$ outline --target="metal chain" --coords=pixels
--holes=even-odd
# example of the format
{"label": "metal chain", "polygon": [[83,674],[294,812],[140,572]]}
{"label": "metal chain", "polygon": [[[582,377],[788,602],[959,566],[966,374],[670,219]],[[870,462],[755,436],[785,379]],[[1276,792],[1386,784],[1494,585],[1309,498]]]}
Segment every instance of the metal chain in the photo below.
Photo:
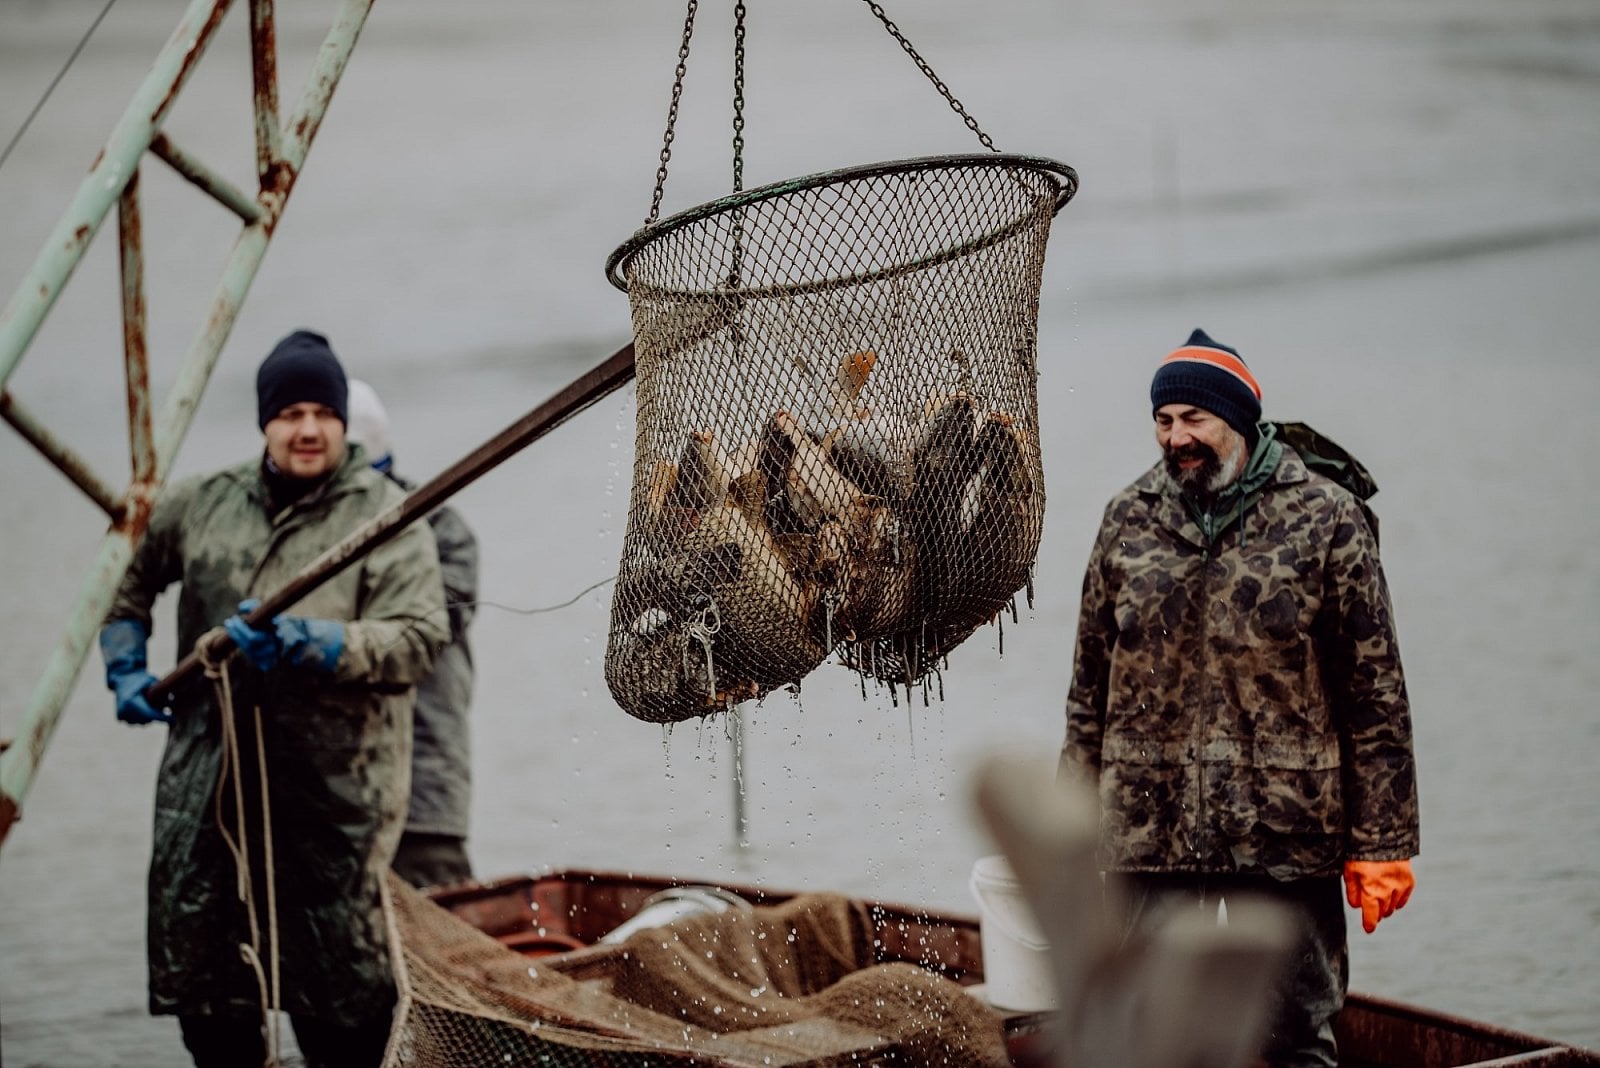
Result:
{"label": "metal chain", "polygon": [[968,128],[976,134],[982,144],[992,151],[999,152],[989,136],[982,131],[973,117],[905,37],[893,21],[888,18],[882,6],[874,0],[864,0],[875,15],[927,78],[932,82],[956,113],[961,116]]}
{"label": "metal chain", "polygon": [[[690,50],[690,46],[699,0],[688,0],[682,41],[680,45],[666,124],[650,209],[644,225],[648,227],[659,219]],[[875,16],[985,147],[992,151],[999,151],[993,141],[979,126],[976,120],[908,40],[877,0],[864,0]],[[735,35],[733,153],[733,192],[743,190],[745,26],[746,6],[743,0],[738,0],[735,7]]]}
{"label": "metal chain", "polygon": [[688,0],[686,16],[682,40],[679,50],[666,125],[650,210],[644,225],[648,227],[658,220],[663,197],[681,98],[694,23],[700,0]]}
{"label": "metal chain", "polygon": [[737,193],[743,190],[744,108],[745,24],[746,7],[743,0],[738,0],[735,7],[735,31],[733,104],[734,108],[733,127],[733,192]]}

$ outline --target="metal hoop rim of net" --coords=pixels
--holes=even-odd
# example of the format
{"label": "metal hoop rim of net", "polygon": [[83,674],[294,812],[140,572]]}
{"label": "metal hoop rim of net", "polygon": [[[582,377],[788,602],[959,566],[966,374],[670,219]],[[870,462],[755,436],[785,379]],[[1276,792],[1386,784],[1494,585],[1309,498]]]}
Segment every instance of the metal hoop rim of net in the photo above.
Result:
{"label": "metal hoop rim of net", "polygon": [[[996,152],[929,156],[836,169],[772,183],[735,193],[685,210],[638,231],[607,258],[606,271],[609,282],[624,293],[631,290],[625,273],[634,256],[661,237],[722,213],[802,191],[888,175],[957,168],[1024,169],[1046,174],[1058,187],[1051,214],[1058,213],[1074,196],[1078,187],[1078,173],[1069,165],[1046,157]],[[768,290],[785,293],[814,292],[871,281],[950,260],[1004,239],[1029,222],[1024,215],[992,231],[909,263],[799,284],[737,290],[744,296],[760,296]],[[685,296],[706,295],[713,291],[665,289],[651,286],[648,290],[654,294]]]}

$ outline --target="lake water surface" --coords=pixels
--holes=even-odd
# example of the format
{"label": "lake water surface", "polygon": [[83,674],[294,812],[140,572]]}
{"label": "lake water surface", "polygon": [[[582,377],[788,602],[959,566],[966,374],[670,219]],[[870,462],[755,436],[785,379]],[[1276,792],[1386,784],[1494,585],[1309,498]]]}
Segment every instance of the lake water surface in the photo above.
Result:
{"label": "lake water surface", "polygon": [[[1154,457],[1145,393],[1155,362],[1198,325],[1240,350],[1264,385],[1268,417],[1309,421],[1370,467],[1415,717],[1423,823],[1418,890],[1405,912],[1352,942],[1354,988],[1600,1048],[1600,549],[1593,462],[1600,453],[1600,8],[1580,1],[1311,3],[925,0],[889,11],[1002,149],[1057,157],[1079,169],[1083,191],[1056,219],[1040,315],[1040,393],[1049,507],[1033,606],[1004,636],[984,629],[951,657],[943,702],[894,704],[836,665],[750,709],[739,778],[724,720],[663,731],[619,712],[601,678],[609,586],[547,612],[615,572],[626,515],[634,428],[631,390],[606,400],[459,495],[483,546],[472,853],[483,876],[581,866],[853,892],[972,913],[966,874],[991,847],[973,817],[969,780],[975,758],[1001,744],[1056,760],[1082,569],[1104,502]],[[290,328],[317,327],[388,402],[402,472],[426,479],[491,436],[628,339],[627,299],[604,282],[604,257],[646,217],[683,12],[673,3],[384,0],[377,6],[181,455],[179,474],[219,467],[257,450],[252,382],[259,357]],[[8,1066],[154,1066],[182,1061],[175,1024],[144,1013],[143,882],[159,731],[115,724],[96,655],[84,670],[0,864],[0,1053]],[[862,162],[980,147],[859,3],[750,4],[746,185]],[[116,6],[0,174],[0,293],[14,288],[183,6],[170,0]],[[105,521],[13,433],[1,432],[0,736],[14,734]],[[126,477],[114,236],[104,232],[11,383],[12,392],[112,479]],[[154,379],[166,389],[202,315],[233,233],[228,217],[152,162],[145,185]],[[666,200],[669,213],[729,189],[729,13],[703,4]],[[243,17],[235,12],[167,126],[172,137],[244,184],[252,164]],[[0,136],[14,131],[102,5],[89,0],[0,4]],[[325,5],[282,4],[285,99],[296,97]],[[170,607],[162,609],[154,658],[171,663]],[[748,840],[736,843],[732,815],[741,789]]]}

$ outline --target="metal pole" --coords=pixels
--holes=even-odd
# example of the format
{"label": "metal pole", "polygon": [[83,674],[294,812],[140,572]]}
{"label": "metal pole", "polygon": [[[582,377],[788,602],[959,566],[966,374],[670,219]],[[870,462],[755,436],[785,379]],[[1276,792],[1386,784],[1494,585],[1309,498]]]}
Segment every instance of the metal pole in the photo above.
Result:
{"label": "metal pole", "polygon": [[[16,742],[0,754],[0,846],[16,819],[89,650],[146,527],[156,497],[195,414],[213,368],[257,271],[373,0],[344,0],[311,72],[283,143],[284,157],[272,169],[273,185],[260,193],[261,215],[237,237],[203,326],[188,351],[152,431],[155,476],[147,482],[132,482],[119,518],[108,531],[85,578],[62,639],[51,654],[26,708]],[[70,233],[76,248],[65,249],[52,239],[0,320],[0,371],[9,376],[112,203],[117,202],[167,109],[231,0],[196,0],[131,105],[56,231]],[[115,182],[100,201],[88,195],[95,176]],[[187,50],[181,71],[167,72],[175,42]],[[113,171],[101,165],[112,157],[120,161]],[[139,117],[139,104],[147,102],[151,110]],[[131,429],[136,451],[141,430]],[[209,11],[209,21],[195,18]]]}
{"label": "metal pole", "polygon": [[147,308],[144,289],[143,229],[141,219],[139,191],[139,170],[135,168],[122,194],[119,210],[125,365],[132,485],[148,485],[156,479],[156,473],[150,405],[147,329]]}
{"label": "metal pole", "polygon": [[732,774],[734,843],[736,848],[743,850],[749,847],[744,783],[745,779],[743,763],[746,736],[743,704],[739,704],[727,713],[733,770]]}
{"label": "metal pole", "polygon": [[304,164],[310,147],[374,0],[346,0],[321,48],[296,110],[285,126],[294,133],[283,141],[284,156],[275,170],[279,184],[262,190],[260,200],[266,210],[264,217],[243,229],[226,266],[211,311],[191,348],[161,411],[155,437],[158,479],[164,479],[185,436],[220,352],[261,263],[287,199]]}
{"label": "metal pole", "polygon": [[214,36],[233,0],[193,0],[112,132],[74,197],[0,318],[0,386],[7,382],[80,260],[112,205],[116,203],[180,91]]}
{"label": "metal pole", "polygon": [[115,529],[105,539],[82,584],[65,633],[52,652],[26,707],[21,728],[12,745],[0,757],[0,845],[20,813],[20,808],[94,638],[109,607],[114,592],[132,557],[132,542]]}
{"label": "metal pole", "polygon": [[0,417],[71,481],[114,521],[122,515],[125,508],[122,491],[113,488],[102,480],[85,457],[58,440],[38,418],[6,390],[0,388]]}

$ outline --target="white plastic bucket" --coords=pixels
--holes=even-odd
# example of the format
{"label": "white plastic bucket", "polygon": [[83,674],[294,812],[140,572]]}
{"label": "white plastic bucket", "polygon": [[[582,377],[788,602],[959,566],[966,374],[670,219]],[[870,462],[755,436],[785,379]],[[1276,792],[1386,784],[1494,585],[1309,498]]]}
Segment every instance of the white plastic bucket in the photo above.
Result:
{"label": "white plastic bucket", "polygon": [[980,858],[973,866],[969,888],[980,908],[980,930],[986,999],[996,1008],[1024,1012],[1046,1011],[1055,1008],[1055,991],[1049,963],[1049,949],[1006,858],[998,855]]}

